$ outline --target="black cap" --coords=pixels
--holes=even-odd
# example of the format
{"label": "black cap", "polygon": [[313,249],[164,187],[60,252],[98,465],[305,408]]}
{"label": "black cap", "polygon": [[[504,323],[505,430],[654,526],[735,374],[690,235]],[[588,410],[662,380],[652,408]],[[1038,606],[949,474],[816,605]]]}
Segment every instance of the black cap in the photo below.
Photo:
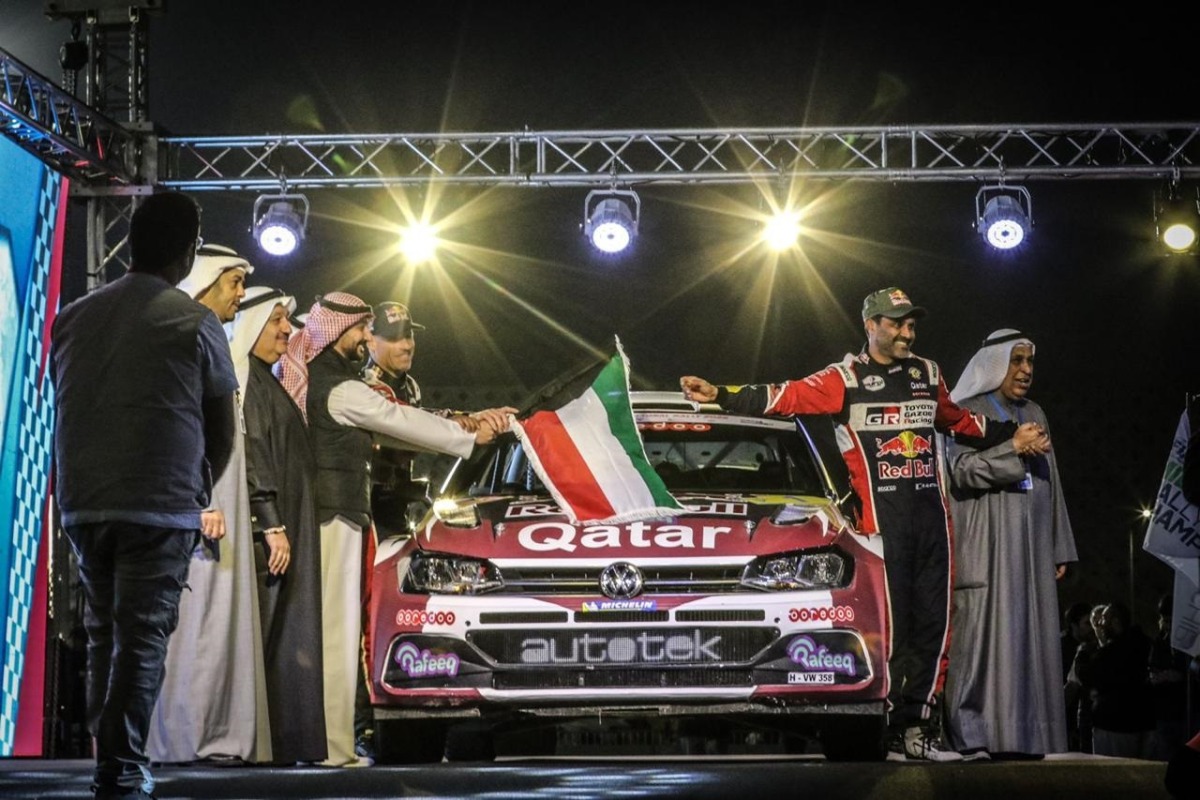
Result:
{"label": "black cap", "polygon": [[375,316],[372,328],[372,335],[386,340],[393,341],[412,337],[414,329],[424,330],[425,326],[415,323],[412,319],[408,307],[401,303],[389,301],[378,304],[374,310]]}

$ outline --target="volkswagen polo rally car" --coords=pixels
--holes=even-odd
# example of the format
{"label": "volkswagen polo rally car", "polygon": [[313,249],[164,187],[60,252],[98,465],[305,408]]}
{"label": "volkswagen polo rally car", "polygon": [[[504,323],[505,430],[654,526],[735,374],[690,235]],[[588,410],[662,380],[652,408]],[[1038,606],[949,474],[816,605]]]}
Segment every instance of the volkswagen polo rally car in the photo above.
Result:
{"label": "volkswagen polo rally car", "polygon": [[[380,541],[376,554],[369,624],[372,701],[375,708],[378,758],[384,762],[440,761],[456,726],[486,738],[503,731],[559,729],[573,721],[646,718],[696,723],[709,732],[723,725],[748,726],[808,742],[818,741],[830,759],[882,759],[888,632],[882,550],[878,538],[858,534],[840,508],[830,467],[836,451],[822,458],[809,422],[735,415],[683,400],[678,394],[632,392],[631,398],[648,459],[686,511],[674,517],[610,525],[571,525],[544,489],[512,432],[454,466],[415,534]],[[471,758],[492,752],[476,746]]]}

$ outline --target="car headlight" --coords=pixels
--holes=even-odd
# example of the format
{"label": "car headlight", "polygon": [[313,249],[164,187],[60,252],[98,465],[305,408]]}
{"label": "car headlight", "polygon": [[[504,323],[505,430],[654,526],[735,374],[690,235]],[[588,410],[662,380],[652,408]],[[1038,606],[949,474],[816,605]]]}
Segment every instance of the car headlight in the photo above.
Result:
{"label": "car headlight", "polygon": [[[404,592],[473,595],[496,591],[504,586],[503,579],[498,569],[492,563],[481,559],[450,555],[432,554],[417,552],[407,564],[407,571],[399,576]],[[402,564],[397,568],[403,570],[406,565]]]}
{"label": "car headlight", "polygon": [[766,591],[776,591],[838,588],[844,585],[847,572],[847,558],[835,550],[826,551],[791,553],[758,558],[748,564],[743,571],[741,583],[745,586]]}
{"label": "car headlight", "polygon": [[481,521],[477,506],[473,499],[440,498],[433,503],[433,511],[438,520],[450,527],[465,528],[474,528],[480,525]]}

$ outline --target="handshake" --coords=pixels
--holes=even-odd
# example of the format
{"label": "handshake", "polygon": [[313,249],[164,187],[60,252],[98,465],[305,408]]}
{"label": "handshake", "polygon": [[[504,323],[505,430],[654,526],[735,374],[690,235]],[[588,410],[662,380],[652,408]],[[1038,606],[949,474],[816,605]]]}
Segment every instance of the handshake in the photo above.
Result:
{"label": "handshake", "polygon": [[468,414],[456,414],[450,418],[468,432],[475,434],[475,441],[477,445],[487,444],[493,441],[499,433],[507,431],[510,426],[510,416],[517,414],[517,408],[505,407],[486,409]]}

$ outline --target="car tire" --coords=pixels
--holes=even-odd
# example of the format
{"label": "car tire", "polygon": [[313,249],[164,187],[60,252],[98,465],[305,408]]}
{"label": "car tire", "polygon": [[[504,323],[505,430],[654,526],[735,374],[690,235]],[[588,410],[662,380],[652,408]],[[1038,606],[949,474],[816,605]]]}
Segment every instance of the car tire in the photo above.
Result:
{"label": "car tire", "polygon": [[871,715],[869,716],[849,716],[830,718],[822,724],[819,735],[824,755],[828,761],[883,761],[886,757],[885,723],[882,717]]}
{"label": "car tire", "polygon": [[375,736],[376,764],[416,764],[441,762],[446,753],[448,723],[442,720],[393,719],[389,720],[376,720]]}

